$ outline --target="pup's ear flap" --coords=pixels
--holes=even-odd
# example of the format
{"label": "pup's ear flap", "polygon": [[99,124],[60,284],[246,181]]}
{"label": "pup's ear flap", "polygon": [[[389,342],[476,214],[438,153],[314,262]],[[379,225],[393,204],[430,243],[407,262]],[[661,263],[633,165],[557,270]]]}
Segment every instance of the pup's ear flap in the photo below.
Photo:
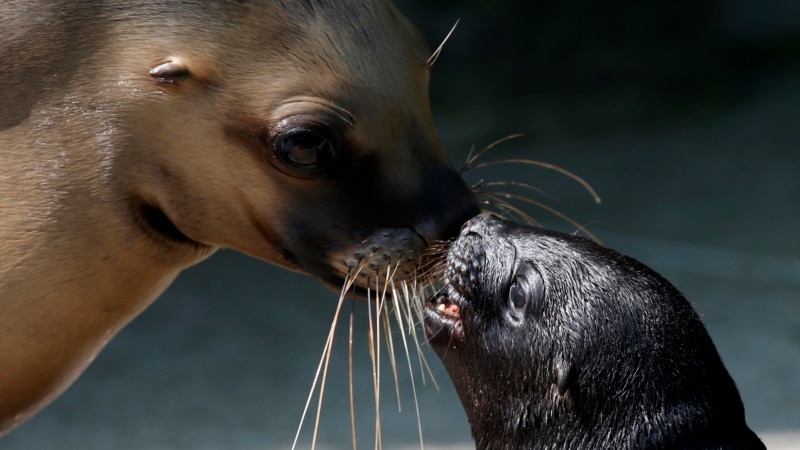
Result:
{"label": "pup's ear flap", "polygon": [[556,384],[559,395],[564,396],[569,390],[577,387],[578,376],[576,368],[571,364],[561,359],[556,365],[556,377],[557,381]]}

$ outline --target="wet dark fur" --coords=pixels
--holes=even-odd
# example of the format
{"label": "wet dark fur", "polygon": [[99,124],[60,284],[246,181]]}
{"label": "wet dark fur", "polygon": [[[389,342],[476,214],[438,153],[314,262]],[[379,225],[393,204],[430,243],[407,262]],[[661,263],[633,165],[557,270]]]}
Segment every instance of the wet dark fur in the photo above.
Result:
{"label": "wet dark fur", "polygon": [[[467,414],[478,449],[589,449],[612,448],[660,449],[765,449],[745,421],[744,408],[736,387],[695,310],[679,291],[661,276],[635,260],[583,238],[525,226],[484,215],[469,221],[448,253],[445,274],[447,300],[460,306],[458,319],[437,313],[434,300],[426,306],[426,332],[451,376]],[[515,289],[517,302],[508,294]]]}

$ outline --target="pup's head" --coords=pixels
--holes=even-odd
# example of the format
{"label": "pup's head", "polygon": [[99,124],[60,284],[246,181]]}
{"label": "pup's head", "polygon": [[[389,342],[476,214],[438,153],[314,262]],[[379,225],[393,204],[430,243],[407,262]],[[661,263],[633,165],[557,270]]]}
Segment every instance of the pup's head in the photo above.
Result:
{"label": "pup's head", "polygon": [[744,410],[737,391],[701,321],[688,302],[669,282],[637,261],[581,237],[520,225],[482,214],[468,221],[446,255],[443,293],[429,300],[425,308],[426,333],[454,382],[480,448],[550,448],[676,448],[717,444],[727,438],[755,438],[744,423]]}

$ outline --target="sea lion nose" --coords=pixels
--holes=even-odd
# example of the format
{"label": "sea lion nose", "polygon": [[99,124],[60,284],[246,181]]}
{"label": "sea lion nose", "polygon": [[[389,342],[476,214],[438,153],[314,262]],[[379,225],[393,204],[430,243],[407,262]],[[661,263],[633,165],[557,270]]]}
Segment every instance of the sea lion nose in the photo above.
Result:
{"label": "sea lion nose", "polygon": [[425,239],[427,243],[449,239],[456,236],[464,223],[481,212],[474,194],[455,170],[451,167],[443,165],[438,165],[428,171],[422,179],[419,191],[421,193],[420,216],[422,220],[414,225],[416,232]]}

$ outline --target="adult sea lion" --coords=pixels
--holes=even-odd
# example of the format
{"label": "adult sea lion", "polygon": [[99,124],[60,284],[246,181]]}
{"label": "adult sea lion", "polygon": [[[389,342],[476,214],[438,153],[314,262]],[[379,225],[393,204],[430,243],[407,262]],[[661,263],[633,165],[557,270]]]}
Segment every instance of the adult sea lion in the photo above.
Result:
{"label": "adult sea lion", "polygon": [[429,242],[456,234],[461,224],[478,211],[473,195],[449,163],[435,130],[428,102],[429,48],[416,30],[388,0],[248,0],[122,1],[13,0],[0,3],[0,252],[0,434],[22,422],[64,391],[111,338],[155,299],[183,269],[206,258],[218,248],[227,247],[312,276],[339,290],[346,272],[364,265],[359,284],[366,285],[369,275],[415,257]]}
{"label": "adult sea lion", "polygon": [[458,238],[445,254],[444,293],[425,304],[425,326],[429,340],[450,374],[469,420],[477,449],[765,449],[764,445],[748,427],[739,393],[698,315],[677,289],[654,271],[635,260],[580,237],[520,225],[483,214],[467,222]]}

